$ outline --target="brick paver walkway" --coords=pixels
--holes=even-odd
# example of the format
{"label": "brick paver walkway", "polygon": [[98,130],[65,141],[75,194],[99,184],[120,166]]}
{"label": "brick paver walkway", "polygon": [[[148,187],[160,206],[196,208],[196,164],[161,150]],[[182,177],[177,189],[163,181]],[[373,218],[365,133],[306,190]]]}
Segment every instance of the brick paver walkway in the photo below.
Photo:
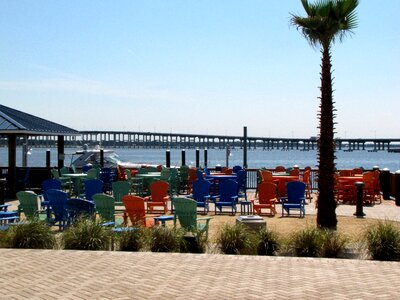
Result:
{"label": "brick paver walkway", "polygon": [[0,285],[0,298],[5,299],[377,299],[400,299],[400,267],[399,263],[353,260],[247,256],[146,253],[142,253],[33,250],[2,250],[0,252],[1,257],[0,270],[2,277]]}
{"label": "brick paver walkway", "polygon": [[[239,256],[208,254],[178,254],[142,252],[138,253],[91,251],[35,250],[0,249],[0,299],[193,299],[384,299],[400,299],[400,262],[381,262],[362,260],[282,257]],[[389,219],[400,220],[400,207],[395,206],[392,200],[364,210],[369,218]],[[353,216],[355,206],[343,205],[337,208],[337,214]],[[307,213],[315,213],[312,204],[307,206]]]}

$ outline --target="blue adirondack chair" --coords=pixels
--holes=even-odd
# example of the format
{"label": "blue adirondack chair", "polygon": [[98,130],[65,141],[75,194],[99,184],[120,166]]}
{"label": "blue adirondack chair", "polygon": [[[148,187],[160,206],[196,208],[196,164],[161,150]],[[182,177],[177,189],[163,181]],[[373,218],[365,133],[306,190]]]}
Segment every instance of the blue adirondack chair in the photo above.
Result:
{"label": "blue adirondack chair", "polygon": [[306,186],[303,182],[297,181],[291,181],[293,182],[288,182],[286,186],[287,192],[287,197],[281,197],[282,207],[282,216],[284,216],[285,211],[289,216],[290,214],[290,210],[299,210],[300,216],[300,217],[304,217],[305,215],[305,192]]}
{"label": "blue adirondack chair", "polygon": [[100,180],[104,181],[103,182],[103,192],[108,193],[110,193],[112,190],[112,182],[114,181],[115,175],[112,169],[111,168],[103,167],[100,171]]}
{"label": "blue adirondack chair", "polygon": [[18,185],[19,190],[24,190],[28,188],[29,188],[30,180],[30,174],[31,168],[29,167],[28,166],[25,170],[25,172],[22,178],[18,179],[17,183]]}
{"label": "blue adirondack chair", "polygon": [[67,226],[69,226],[74,223],[77,219],[77,218],[81,216],[82,217],[94,218],[95,216],[95,206],[94,202],[78,198],[72,198],[67,200],[65,205],[65,209],[67,213]]}
{"label": "blue adirondack chair", "polygon": [[93,195],[98,193],[102,193],[103,191],[103,181],[99,179],[89,179],[84,181],[85,191],[85,199],[91,201],[93,200]]}
{"label": "blue adirondack chair", "polygon": [[51,208],[54,217],[50,219],[50,223],[54,226],[57,222],[59,224],[59,228],[61,231],[65,227],[67,219],[66,203],[68,199],[68,195],[67,193],[60,190],[54,189],[49,189],[45,193],[49,201],[49,205]]}
{"label": "blue adirondack chair", "polygon": [[242,169],[236,172],[237,176],[238,189],[237,193],[239,198],[244,198],[246,202],[247,200],[247,175],[245,170]]}
{"label": "blue adirondack chair", "polygon": [[192,187],[192,193],[191,198],[193,198],[197,203],[197,207],[203,207],[204,209],[204,214],[206,214],[209,212],[209,208],[210,192],[211,184],[209,181],[202,179],[198,179],[193,182]]}
{"label": "blue adirondack chair", "polygon": [[242,166],[236,165],[232,168],[232,173],[236,174],[241,170],[244,168],[240,167]]}
{"label": "blue adirondack chair", "polygon": [[49,220],[51,211],[50,209],[49,200],[48,200],[46,192],[51,189],[61,190],[62,188],[62,183],[61,181],[57,179],[51,178],[52,179],[47,179],[42,182],[42,195],[38,195],[41,199],[41,208],[46,208],[47,213],[47,217]]}
{"label": "blue adirondack chair", "polygon": [[221,214],[222,212],[222,208],[225,207],[231,207],[231,215],[235,215],[237,211],[236,205],[238,200],[237,190],[238,192],[238,183],[235,181],[230,179],[228,180],[224,180],[220,181],[219,186],[219,195],[213,197],[215,205],[215,214],[217,214],[217,208]]}

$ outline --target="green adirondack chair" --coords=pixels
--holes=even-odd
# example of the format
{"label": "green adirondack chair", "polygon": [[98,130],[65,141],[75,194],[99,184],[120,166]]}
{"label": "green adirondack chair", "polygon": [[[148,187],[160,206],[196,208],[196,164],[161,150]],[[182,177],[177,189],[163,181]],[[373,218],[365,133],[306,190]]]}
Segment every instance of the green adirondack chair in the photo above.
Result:
{"label": "green adirondack chair", "polygon": [[113,196],[108,195],[100,193],[98,193],[92,196],[95,205],[95,209],[96,211],[99,215],[104,226],[118,226],[122,224],[122,219],[120,220],[116,220],[115,217],[115,200]]}
{"label": "green adirondack chair", "polygon": [[175,209],[174,216],[174,228],[176,228],[177,222],[178,220],[181,227],[188,232],[195,234],[205,234],[205,239],[208,240],[208,235],[209,221],[213,218],[207,217],[197,218],[197,205],[196,201],[188,198],[182,197],[174,197],[173,201]]}
{"label": "green adirondack chair", "polygon": [[[131,190],[131,184],[127,181],[117,181],[112,183],[112,188],[113,196],[115,200],[115,206],[124,206],[122,199],[123,196],[129,194]],[[117,210],[120,211],[122,210]]]}
{"label": "green adirondack chair", "polygon": [[51,170],[52,178],[56,179],[61,181],[62,185],[62,190],[71,189],[72,185],[72,183],[71,178],[67,177],[60,176],[59,170],[54,168],[52,169]]}
{"label": "green adirondack chair", "polygon": [[25,218],[25,219],[29,220],[36,219],[45,220],[47,219],[46,214],[47,213],[43,210],[44,211],[39,210],[38,197],[39,196],[35,193],[30,191],[21,191],[16,194],[16,196],[20,203],[18,207],[18,211],[19,215],[24,214]]}

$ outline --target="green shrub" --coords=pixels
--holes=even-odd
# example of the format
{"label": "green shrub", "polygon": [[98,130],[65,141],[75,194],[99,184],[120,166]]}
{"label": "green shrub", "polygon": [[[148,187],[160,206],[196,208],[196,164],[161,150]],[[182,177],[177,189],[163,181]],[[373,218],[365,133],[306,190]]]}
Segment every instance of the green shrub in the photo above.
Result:
{"label": "green shrub", "polygon": [[86,218],[80,218],[69,228],[63,233],[62,238],[63,243],[65,249],[84,250],[107,250],[109,249],[111,234],[110,230],[102,226],[94,220]]}
{"label": "green shrub", "polygon": [[1,230],[0,233],[0,248],[8,248],[9,246],[9,238],[8,231],[6,230]]}
{"label": "green shrub", "polygon": [[52,249],[55,244],[55,236],[50,227],[45,222],[37,220],[32,220],[32,221],[20,223],[20,224],[12,226],[8,229],[6,238],[8,246],[12,248],[18,248],[41,249]]}
{"label": "green shrub", "polygon": [[280,241],[279,243],[278,237],[276,233],[270,230],[264,229],[262,229],[256,233],[257,253],[259,255],[267,255],[271,256],[276,254],[280,247]]}
{"label": "green shrub", "polygon": [[174,230],[167,227],[159,226],[154,226],[150,232],[150,237],[149,244],[151,252],[179,252],[182,246],[183,242],[183,233],[180,231]]}
{"label": "green shrub", "polygon": [[242,224],[237,224],[233,225],[225,224],[221,229],[218,234],[217,239],[217,245],[221,252],[225,254],[252,254],[254,251],[254,233],[249,230],[248,227]]}
{"label": "green shrub", "polygon": [[385,260],[389,261],[394,260],[400,260],[400,232],[392,223],[386,222],[381,222],[369,228],[366,233],[365,237],[367,244],[367,249],[373,260]]}
{"label": "green shrub", "polygon": [[309,227],[294,233],[291,240],[291,247],[294,252],[295,256],[306,257],[318,257],[320,254],[322,248],[323,240],[320,229]]}
{"label": "green shrub", "polygon": [[325,229],[325,230],[321,229],[322,239],[321,251],[320,255],[323,257],[332,258],[337,258],[342,254],[346,247],[348,242],[348,240],[339,233],[337,231],[329,230]]}
{"label": "green shrub", "polygon": [[122,251],[139,251],[144,248],[145,242],[145,230],[144,228],[140,228],[136,230],[131,230],[125,231],[117,235],[117,236],[119,243],[119,250]]}

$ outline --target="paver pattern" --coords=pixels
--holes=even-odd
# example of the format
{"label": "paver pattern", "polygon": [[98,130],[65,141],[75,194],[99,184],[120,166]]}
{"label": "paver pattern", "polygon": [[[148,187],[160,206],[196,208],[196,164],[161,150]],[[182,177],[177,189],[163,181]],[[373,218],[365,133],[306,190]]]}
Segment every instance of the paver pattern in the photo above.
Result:
{"label": "paver pattern", "polygon": [[241,256],[197,254],[157,253],[141,252],[137,253],[90,251],[12,250],[4,249],[0,251],[1,258],[0,271],[2,275],[1,292],[0,298],[5,299],[159,299],[321,299],[398,299],[400,295],[400,264],[393,262],[382,262],[355,260],[281,257]]}
{"label": "paver pattern", "polygon": [[[193,299],[400,299],[400,262],[382,262],[363,260],[280,257],[238,256],[211,254],[189,254],[167,253],[100,251],[32,250],[0,249],[0,299]],[[393,201],[385,201],[381,204],[364,210],[369,218],[390,219],[399,220],[400,208],[394,205]],[[355,206],[342,205],[338,207],[337,214],[352,216],[355,211]],[[313,205],[308,205],[306,209],[308,214],[313,213]]]}

